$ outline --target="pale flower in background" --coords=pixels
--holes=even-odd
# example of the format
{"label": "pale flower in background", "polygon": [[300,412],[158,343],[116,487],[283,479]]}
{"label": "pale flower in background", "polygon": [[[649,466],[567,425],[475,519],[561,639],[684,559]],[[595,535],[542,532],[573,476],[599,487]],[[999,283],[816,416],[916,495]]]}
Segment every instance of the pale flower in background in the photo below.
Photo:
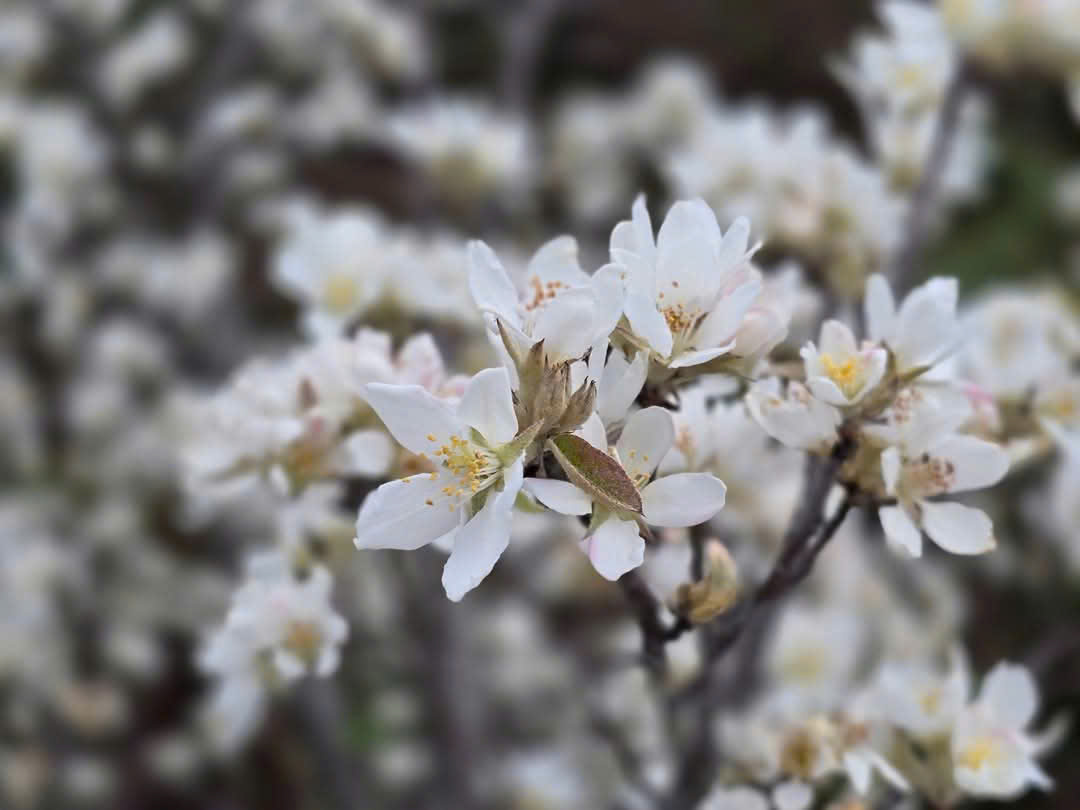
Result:
{"label": "pale flower in background", "polygon": [[1044,750],[1044,744],[1027,730],[1038,711],[1038,695],[1035,683],[1029,671],[1024,666],[1001,662],[987,675],[976,701],[959,716],[952,734],[951,749],[955,769],[954,776],[959,787],[971,795],[1009,799],[1017,797],[1031,786],[1046,790],[1052,788],[1052,781],[1034,759]]}
{"label": "pale flower in background", "polygon": [[830,451],[838,438],[837,430],[843,418],[839,410],[830,404],[814,397],[804,385],[793,381],[788,384],[786,394],[781,391],[781,381],[776,378],[769,378],[753,385],[748,392],[745,401],[750,414],[764,431],[787,447],[822,454]]}
{"label": "pale flower in background", "polygon": [[928,392],[922,389],[909,388],[901,392],[890,410],[886,427],[866,429],[869,435],[888,445],[880,458],[886,494],[897,498],[897,505],[880,507],[879,516],[890,543],[917,557],[922,553],[922,529],[942,548],[955,554],[982,554],[996,546],[991,519],[981,510],[951,501],[929,500],[935,496],[981,489],[995,485],[1008,472],[1009,456],[999,445],[956,432],[972,414],[966,398],[947,391]]}

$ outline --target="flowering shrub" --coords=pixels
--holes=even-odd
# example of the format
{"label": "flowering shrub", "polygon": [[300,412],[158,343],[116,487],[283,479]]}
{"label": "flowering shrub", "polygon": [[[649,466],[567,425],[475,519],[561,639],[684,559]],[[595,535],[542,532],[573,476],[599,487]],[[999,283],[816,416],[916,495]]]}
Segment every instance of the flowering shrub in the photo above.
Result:
{"label": "flowering shrub", "polygon": [[[662,810],[944,808],[1059,794],[1077,744],[1065,681],[1080,658],[1080,319],[1069,257],[1042,284],[1010,282],[1008,241],[987,289],[973,293],[932,253],[995,195],[995,105],[1016,83],[1053,89],[1057,125],[1080,113],[1080,2],[884,0],[846,53],[822,56],[857,115],[858,146],[822,108],[721,100],[701,64],[655,59],[620,92],[558,88],[537,104],[542,48],[575,7],[566,2],[415,4],[373,0],[13,0],[0,10],[0,479],[0,807],[656,808]],[[443,58],[470,19],[501,43],[498,96],[451,87]],[[1076,173],[1048,172],[1064,235],[1080,218]]]}

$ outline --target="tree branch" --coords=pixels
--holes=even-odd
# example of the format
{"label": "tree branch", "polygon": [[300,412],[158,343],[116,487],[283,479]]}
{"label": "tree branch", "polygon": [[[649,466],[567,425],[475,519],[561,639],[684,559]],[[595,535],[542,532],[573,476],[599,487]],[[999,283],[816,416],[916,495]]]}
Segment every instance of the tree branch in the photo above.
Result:
{"label": "tree branch", "polygon": [[911,195],[908,212],[904,224],[902,240],[885,273],[898,293],[903,293],[910,287],[920,266],[926,244],[929,238],[941,182],[958,126],[962,108],[973,83],[972,66],[966,61],[960,61],[944,96],[927,158],[918,182]]}

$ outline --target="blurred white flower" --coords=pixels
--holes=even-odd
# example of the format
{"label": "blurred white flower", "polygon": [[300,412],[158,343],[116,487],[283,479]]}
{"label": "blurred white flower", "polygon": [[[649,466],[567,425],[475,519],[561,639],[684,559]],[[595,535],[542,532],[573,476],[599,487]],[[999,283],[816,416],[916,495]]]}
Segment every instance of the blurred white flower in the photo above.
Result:
{"label": "blurred white flower", "polygon": [[1040,741],[1027,730],[1038,709],[1038,692],[1032,676],[1024,666],[1001,662],[987,675],[976,701],[962,712],[957,721],[951,737],[951,750],[955,768],[954,777],[958,786],[970,795],[1008,799],[1015,798],[1032,786],[1048,791],[1053,783],[1034,759],[1043,749]]}
{"label": "blurred white flower", "polygon": [[982,554],[996,546],[991,520],[981,510],[950,501],[928,500],[937,495],[982,489],[993,485],[1003,478],[1009,467],[1009,455],[997,444],[956,432],[970,416],[970,407],[965,398],[942,391],[933,393],[914,388],[901,391],[889,412],[887,426],[867,430],[878,440],[888,444],[881,457],[882,472],[887,494],[897,498],[898,505],[880,507],[879,516],[889,541],[916,557],[922,554],[922,528],[942,549],[959,554]]}

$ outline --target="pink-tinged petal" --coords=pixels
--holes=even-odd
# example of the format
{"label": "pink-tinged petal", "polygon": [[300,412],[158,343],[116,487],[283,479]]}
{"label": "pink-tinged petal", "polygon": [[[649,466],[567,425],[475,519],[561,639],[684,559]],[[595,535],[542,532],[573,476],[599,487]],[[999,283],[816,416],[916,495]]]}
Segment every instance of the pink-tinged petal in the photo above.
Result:
{"label": "pink-tinged petal", "polygon": [[486,243],[475,240],[469,243],[467,250],[469,266],[469,288],[476,305],[482,312],[489,312],[506,321],[515,325],[521,325],[518,313],[519,298],[516,288],[496,255]]}
{"label": "pink-tinged petal", "polygon": [[500,367],[482,370],[469,381],[457,410],[458,416],[463,423],[475,429],[493,446],[504,444],[514,438],[519,428],[513,406],[509,376],[505,368]]}
{"label": "pink-tinged petal", "polygon": [[647,481],[664,456],[669,451],[674,440],[674,424],[670,413],[663,408],[655,406],[637,411],[628,418],[616,446],[620,461],[629,476],[637,482]]}
{"label": "pink-tinged petal", "polygon": [[425,473],[385,483],[366,497],[360,509],[356,523],[355,546],[362,549],[380,549],[385,548],[415,550],[456,529],[460,520],[460,511],[440,492],[447,482],[444,477]]}
{"label": "pink-tinged petal", "polygon": [[880,508],[878,514],[884,531],[889,542],[893,547],[902,548],[912,557],[920,557],[922,553],[922,535],[919,528],[903,508],[898,506],[888,506]]}
{"label": "pink-tinged petal", "polygon": [[449,442],[450,435],[466,436],[466,428],[448,404],[438,399],[420,386],[401,386],[373,383],[364,387],[365,399],[397,441],[413,453],[428,453]]}
{"label": "pink-tinged petal", "polygon": [[613,581],[642,564],[644,559],[645,541],[640,537],[638,525],[633,521],[624,521],[614,517],[605,520],[587,537],[582,541],[582,545],[597,572],[606,579]]}
{"label": "pink-tinged petal", "polygon": [[991,520],[983,511],[953,502],[940,502],[922,501],[920,505],[921,509],[921,523],[927,534],[935,543],[945,550],[955,554],[978,555],[992,550],[996,544]]}
{"label": "pink-tinged petal", "polygon": [[543,505],[552,510],[561,514],[578,516],[591,513],[592,508],[592,501],[586,493],[570,482],[551,479],[543,479],[529,478],[524,481],[523,488]]}
{"label": "pink-tinged petal", "polygon": [[641,493],[643,512],[646,522],[659,527],[684,527],[698,525],[710,519],[725,506],[726,486],[721,480],[708,473],[681,473],[657,479],[645,487]]}
{"label": "pink-tinged petal", "polygon": [[488,575],[508,545],[512,523],[514,502],[522,485],[522,466],[520,461],[505,472],[503,490],[491,493],[487,501],[477,514],[458,530],[454,540],[453,550],[444,567],[442,582],[448,598],[452,601],[459,601]]}

